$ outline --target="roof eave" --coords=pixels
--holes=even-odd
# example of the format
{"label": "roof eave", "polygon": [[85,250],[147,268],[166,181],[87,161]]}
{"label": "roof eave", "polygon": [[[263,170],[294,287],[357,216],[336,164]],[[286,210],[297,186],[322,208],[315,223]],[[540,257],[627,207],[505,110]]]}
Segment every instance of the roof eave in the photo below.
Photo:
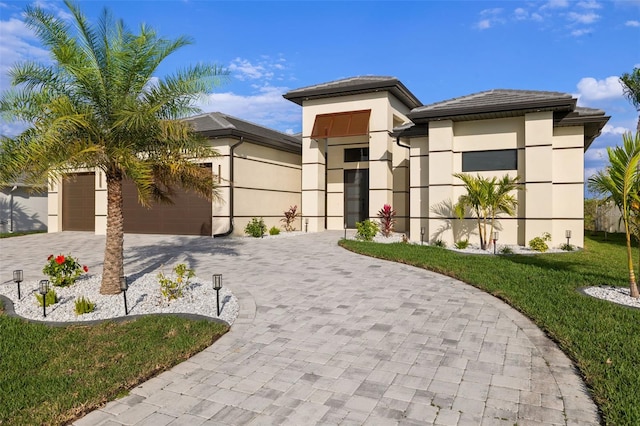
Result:
{"label": "roof eave", "polygon": [[301,144],[293,141],[284,141],[271,139],[236,129],[230,129],[220,129],[204,131],[199,133],[204,136],[210,138],[221,138],[228,137],[237,139],[244,138],[247,142],[251,142],[260,145],[275,148],[280,150],[298,154],[301,154],[302,150]]}

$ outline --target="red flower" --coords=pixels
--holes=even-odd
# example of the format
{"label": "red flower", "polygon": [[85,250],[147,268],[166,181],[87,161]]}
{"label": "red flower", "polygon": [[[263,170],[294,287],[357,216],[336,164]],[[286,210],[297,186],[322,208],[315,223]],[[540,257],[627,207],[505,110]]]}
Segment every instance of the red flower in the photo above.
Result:
{"label": "red flower", "polygon": [[47,260],[49,261],[54,257],[52,254],[48,256]]}
{"label": "red flower", "polygon": [[64,263],[65,261],[65,257],[62,255],[60,255],[55,258],[56,263],[59,264],[59,265]]}
{"label": "red flower", "polygon": [[83,267],[84,272],[87,273],[89,269],[85,264]]}

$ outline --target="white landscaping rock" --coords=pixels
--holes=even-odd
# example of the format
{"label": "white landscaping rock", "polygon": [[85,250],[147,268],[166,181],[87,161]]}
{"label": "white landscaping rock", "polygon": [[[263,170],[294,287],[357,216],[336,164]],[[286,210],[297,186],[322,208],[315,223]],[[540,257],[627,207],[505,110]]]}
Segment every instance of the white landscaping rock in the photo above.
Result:
{"label": "white landscaping rock", "polygon": [[[59,299],[58,303],[48,306],[46,310],[46,318],[43,318],[43,308],[38,303],[36,297],[38,281],[26,281],[21,284],[21,301],[17,296],[17,285],[13,283],[0,286],[0,293],[12,300],[16,314],[29,319],[56,322],[68,322],[102,320],[125,316],[123,294],[113,295],[101,295],[99,292],[102,275],[84,275],[79,278],[74,285],[67,287],[53,287]],[[168,302],[162,296],[156,273],[144,275],[130,282],[126,293],[129,315],[140,315],[158,313],[179,313],[194,314],[217,318],[216,305],[216,294],[211,282],[202,282],[196,277],[192,278],[182,297]],[[238,316],[239,306],[238,301],[227,286],[219,291],[221,311],[220,319],[231,325]],[[94,312],[80,315],[75,314],[75,300],[83,295],[96,305]]]}

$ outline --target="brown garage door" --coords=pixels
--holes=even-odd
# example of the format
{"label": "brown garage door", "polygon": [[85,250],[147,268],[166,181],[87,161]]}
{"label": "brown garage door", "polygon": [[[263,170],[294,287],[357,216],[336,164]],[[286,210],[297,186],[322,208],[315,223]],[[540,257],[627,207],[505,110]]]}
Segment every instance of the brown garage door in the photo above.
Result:
{"label": "brown garage door", "polygon": [[95,175],[92,171],[91,173],[79,173],[67,175],[63,178],[62,193],[62,231],[95,231]]}
{"label": "brown garage door", "polygon": [[184,235],[197,235],[210,236],[212,224],[212,203],[191,191],[179,190],[178,194],[174,199],[174,204],[160,204],[154,203],[151,208],[142,207],[138,201],[137,191],[132,181],[124,181],[123,186],[123,205],[124,227],[125,233],[161,234]]}

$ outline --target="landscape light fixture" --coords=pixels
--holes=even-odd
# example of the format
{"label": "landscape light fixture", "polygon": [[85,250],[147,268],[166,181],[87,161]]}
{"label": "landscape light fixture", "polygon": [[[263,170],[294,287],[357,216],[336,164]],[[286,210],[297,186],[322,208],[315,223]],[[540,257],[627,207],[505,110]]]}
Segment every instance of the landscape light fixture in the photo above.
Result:
{"label": "landscape light fixture", "polygon": [[425,232],[425,228],[423,227],[422,226],[420,230],[421,236],[421,245],[423,245]]}
{"label": "landscape light fixture", "polygon": [[49,291],[49,281],[47,280],[40,280],[39,284],[39,288],[38,290],[42,297],[43,311],[43,315],[46,319],[46,296]]}
{"label": "landscape light fixture", "polygon": [[13,281],[17,284],[18,292],[18,298],[20,301],[21,297],[21,293],[20,284],[23,280],[23,271],[21,270],[14,270],[13,273]]}
{"label": "landscape light fixture", "polygon": [[217,315],[219,318],[220,314],[219,293],[219,292],[222,287],[222,274],[213,274],[212,278],[213,286],[213,287],[216,292],[216,297]]}
{"label": "landscape light fixture", "polygon": [[128,289],[128,284],[127,277],[125,276],[121,276],[120,279],[120,289],[122,290],[123,294],[125,311],[125,315],[128,315],[128,310],[126,292]]}
{"label": "landscape light fixture", "polygon": [[572,231],[570,230],[566,230],[565,232],[565,236],[567,239],[567,246],[571,245],[570,244],[570,239],[572,235]]}
{"label": "landscape light fixture", "polygon": [[345,222],[344,225],[344,238],[346,241],[347,237],[347,222]]}
{"label": "landscape light fixture", "polygon": [[493,235],[494,256],[496,253],[496,243],[498,239],[499,235],[499,232],[494,230]]}
{"label": "landscape light fixture", "polygon": [[305,233],[309,231],[308,230],[309,218],[305,218]]}

